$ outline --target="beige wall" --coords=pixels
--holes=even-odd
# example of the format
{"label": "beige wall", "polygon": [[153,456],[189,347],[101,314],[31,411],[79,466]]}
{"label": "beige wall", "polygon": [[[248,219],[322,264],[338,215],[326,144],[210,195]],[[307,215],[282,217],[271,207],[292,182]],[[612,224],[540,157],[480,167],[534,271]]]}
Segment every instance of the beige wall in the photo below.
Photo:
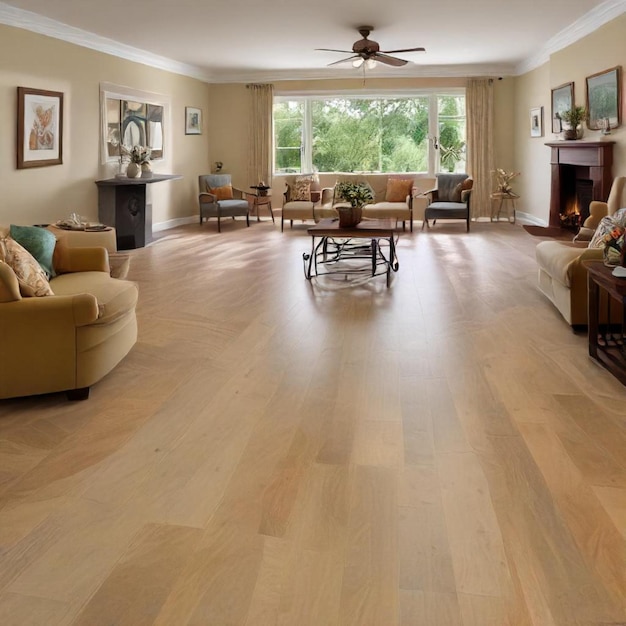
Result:
{"label": "beige wall", "polygon": [[[100,166],[99,143],[100,125],[99,82],[108,82],[171,97],[171,144],[164,161],[155,161],[153,170],[158,173],[175,173],[183,176],[182,180],[152,184],[154,224],[197,214],[197,175],[208,172],[208,132],[200,136],[184,134],[184,106],[202,107],[206,117],[208,110],[209,89],[206,83],[80,47],[21,29],[0,25],[0,126],[3,130],[0,134],[0,222],[24,224],[51,222],[77,212],[93,221],[97,220],[97,190],[94,180],[111,176],[114,172],[113,166]],[[64,92],[64,130],[63,165],[16,170],[16,115],[18,86]]]}
{"label": "beige wall", "polygon": [[[626,68],[626,13],[577,42],[552,55],[548,63],[541,67],[515,79],[515,161],[514,168],[522,173],[515,186],[522,197],[518,203],[520,210],[547,224],[549,217],[550,175],[550,148],[543,144],[556,138],[551,131],[551,89],[568,82],[575,82],[575,104],[586,106],[586,77],[618,65]],[[622,80],[622,127],[613,130],[607,139],[615,141],[613,175],[626,175],[626,151],[625,86]],[[543,106],[545,132],[543,138],[529,138],[529,107]],[[584,140],[601,140],[601,133],[585,128]]]}

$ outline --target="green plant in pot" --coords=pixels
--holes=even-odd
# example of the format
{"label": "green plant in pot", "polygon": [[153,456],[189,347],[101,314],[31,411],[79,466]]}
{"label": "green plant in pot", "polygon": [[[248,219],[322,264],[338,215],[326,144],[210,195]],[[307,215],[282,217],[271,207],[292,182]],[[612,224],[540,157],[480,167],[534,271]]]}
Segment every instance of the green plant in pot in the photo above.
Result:
{"label": "green plant in pot", "polygon": [[339,225],[342,227],[350,227],[355,226],[361,221],[362,213],[362,207],[373,200],[373,193],[371,187],[366,183],[337,182],[335,189],[335,196],[339,199],[349,203],[351,207],[343,207],[339,206],[335,207],[339,214]]}
{"label": "green plant in pot", "polygon": [[564,138],[569,140],[580,139],[583,135],[583,129],[582,124],[587,115],[585,107],[579,106],[573,106],[573,107],[560,113],[560,119],[570,127],[564,130]]}

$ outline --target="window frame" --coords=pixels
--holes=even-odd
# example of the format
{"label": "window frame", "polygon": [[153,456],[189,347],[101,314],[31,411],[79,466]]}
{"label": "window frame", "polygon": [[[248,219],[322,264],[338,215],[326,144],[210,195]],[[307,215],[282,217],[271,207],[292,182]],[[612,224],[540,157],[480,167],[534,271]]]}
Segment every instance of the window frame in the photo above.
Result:
{"label": "window frame", "polygon": [[[299,101],[304,103],[303,126],[301,145],[301,172],[313,172],[312,141],[312,108],[309,103],[313,101],[336,98],[365,99],[373,100],[382,98],[391,99],[403,99],[428,97],[429,101],[428,108],[428,171],[414,173],[434,177],[440,170],[440,157],[438,145],[439,135],[439,122],[438,101],[439,97],[463,97],[467,107],[466,90],[463,86],[443,89],[435,88],[428,89],[391,91],[385,90],[379,90],[363,92],[356,92],[352,90],[342,90],[311,92],[275,92],[273,102]],[[272,147],[272,160],[273,174],[278,177],[287,173],[276,170],[276,145]],[[274,119],[272,115],[272,140],[274,141]],[[464,118],[467,132],[467,110],[466,108]]]}

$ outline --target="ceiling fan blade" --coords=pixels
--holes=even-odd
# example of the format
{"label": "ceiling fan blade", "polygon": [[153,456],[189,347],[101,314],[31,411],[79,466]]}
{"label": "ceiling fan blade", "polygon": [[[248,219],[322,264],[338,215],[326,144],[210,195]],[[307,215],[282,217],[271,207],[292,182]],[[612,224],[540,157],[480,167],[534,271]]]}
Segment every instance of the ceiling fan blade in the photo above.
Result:
{"label": "ceiling fan blade", "polygon": [[406,65],[408,61],[380,53],[374,53],[370,58],[387,65],[398,67]]}
{"label": "ceiling fan blade", "polygon": [[400,53],[411,52],[426,52],[425,48],[421,47],[417,47],[415,48],[401,49],[386,51],[380,51],[386,54]]}
{"label": "ceiling fan blade", "polygon": [[326,51],[343,53],[348,54],[352,53],[352,51],[351,50],[347,50],[327,49],[314,49],[317,51]]}
{"label": "ceiling fan blade", "polygon": [[328,64],[328,66],[331,66],[339,64],[348,62],[360,57],[360,55],[354,55],[347,58]]}

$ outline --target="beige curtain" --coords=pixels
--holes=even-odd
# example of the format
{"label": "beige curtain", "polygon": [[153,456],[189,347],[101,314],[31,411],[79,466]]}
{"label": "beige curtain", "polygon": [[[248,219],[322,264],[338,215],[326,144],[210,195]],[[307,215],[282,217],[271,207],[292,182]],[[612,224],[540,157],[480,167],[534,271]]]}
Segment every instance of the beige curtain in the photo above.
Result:
{"label": "beige curtain", "polygon": [[273,143],[272,132],[273,85],[269,84],[247,84],[249,96],[249,124],[248,177],[249,184],[257,184],[262,181],[271,186],[273,163],[272,147]]}
{"label": "beige curtain", "polygon": [[474,187],[472,193],[471,206],[473,219],[486,218],[491,218],[491,199],[490,201],[492,171],[494,170],[494,132],[493,79],[472,78],[468,80],[466,96],[467,114],[467,135],[468,173],[474,178]]}

